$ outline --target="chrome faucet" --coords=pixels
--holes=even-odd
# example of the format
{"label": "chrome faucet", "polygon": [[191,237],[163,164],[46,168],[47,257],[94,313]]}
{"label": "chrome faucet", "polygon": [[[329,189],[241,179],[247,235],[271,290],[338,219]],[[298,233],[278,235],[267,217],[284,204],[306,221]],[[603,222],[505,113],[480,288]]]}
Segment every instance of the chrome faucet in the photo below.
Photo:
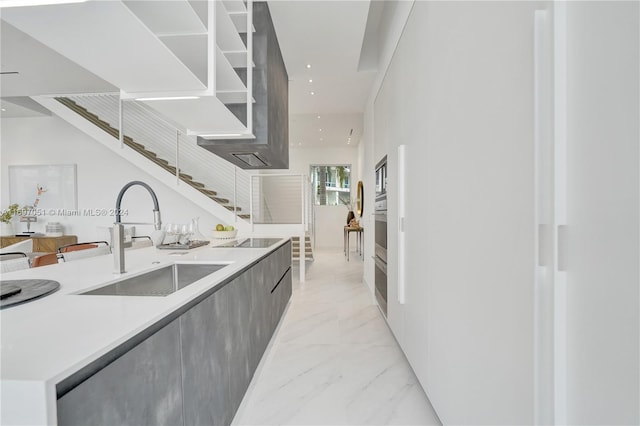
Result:
{"label": "chrome faucet", "polygon": [[161,220],[158,200],[156,195],[149,185],[141,181],[131,181],[124,186],[120,191],[117,197],[116,206],[116,222],[114,223],[113,236],[114,272],[121,274],[125,272],[124,232],[124,224],[151,224],[149,223],[123,223],[121,220],[121,216],[120,212],[122,199],[126,191],[131,187],[135,185],[139,185],[145,188],[150,194],[152,198],[154,206],[153,215],[154,213],[154,220],[153,224],[156,230],[160,230],[162,225]]}

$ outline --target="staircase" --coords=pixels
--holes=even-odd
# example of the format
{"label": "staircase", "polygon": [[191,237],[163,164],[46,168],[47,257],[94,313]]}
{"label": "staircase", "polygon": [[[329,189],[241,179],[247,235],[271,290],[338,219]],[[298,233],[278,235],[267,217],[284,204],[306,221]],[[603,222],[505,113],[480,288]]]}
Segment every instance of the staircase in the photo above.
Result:
{"label": "staircase", "polygon": [[[292,255],[293,259],[300,259],[300,241],[299,237],[294,236],[292,239]],[[312,246],[311,241],[309,236],[305,236],[305,260],[314,260]]]}
{"label": "staircase", "polygon": [[[113,137],[118,141],[120,136],[119,131],[106,121],[102,120],[99,116],[91,112],[71,99],[64,97],[55,97],[56,101],[68,108]],[[217,192],[213,189],[207,188],[205,184],[194,180],[192,176],[179,171],[179,179],[230,211],[240,212],[242,208],[231,204],[229,199],[219,197]],[[155,152],[151,151],[141,144],[135,141],[130,137],[124,134],[123,139],[124,144],[147,159],[171,174],[176,175],[177,169],[167,160],[158,156]],[[250,214],[238,214],[239,218],[250,220]]]}

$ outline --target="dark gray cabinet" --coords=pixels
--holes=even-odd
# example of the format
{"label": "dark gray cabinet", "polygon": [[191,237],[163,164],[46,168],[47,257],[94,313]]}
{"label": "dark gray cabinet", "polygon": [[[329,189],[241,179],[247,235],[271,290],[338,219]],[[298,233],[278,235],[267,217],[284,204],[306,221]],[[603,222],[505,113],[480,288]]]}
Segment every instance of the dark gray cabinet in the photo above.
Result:
{"label": "dark gray cabinet", "polygon": [[163,328],[81,383],[58,400],[57,407],[58,424],[86,426],[93,425],[183,425],[179,333],[179,325],[177,319]]}
{"label": "dark gray cabinet", "polygon": [[255,266],[231,282],[228,286],[229,310],[230,324],[229,333],[230,337],[229,352],[230,390],[229,388],[231,411],[235,413],[253,376],[255,370],[251,361],[252,351],[251,326],[253,313],[251,307],[251,289],[255,272]]}
{"label": "dark gray cabinet", "polygon": [[253,277],[251,288],[251,310],[252,312],[250,330],[251,328],[251,356],[250,361],[252,370],[255,371],[270,340],[272,333],[269,332],[270,328],[270,313],[269,304],[265,301],[269,301],[268,278],[266,274],[267,266],[267,262],[262,261],[255,265],[251,270]]}
{"label": "dark gray cabinet", "polygon": [[228,295],[231,288],[227,285],[192,308],[180,317],[180,342],[182,349],[182,362],[183,392],[185,425],[225,425],[230,423],[234,412],[230,404],[229,385],[230,381],[229,352],[231,342]]}
{"label": "dark gray cabinet", "polygon": [[197,303],[171,322],[113,361],[58,399],[58,424],[99,425],[118,425],[125,424],[146,425],[227,425],[231,423],[291,295],[291,243],[288,242]]}
{"label": "dark gray cabinet", "polygon": [[268,263],[268,277],[267,281],[268,299],[267,305],[268,309],[268,334],[270,339],[277,326],[292,292],[292,279],[289,266],[291,262],[291,244],[288,243],[283,246],[273,253],[272,257]]}

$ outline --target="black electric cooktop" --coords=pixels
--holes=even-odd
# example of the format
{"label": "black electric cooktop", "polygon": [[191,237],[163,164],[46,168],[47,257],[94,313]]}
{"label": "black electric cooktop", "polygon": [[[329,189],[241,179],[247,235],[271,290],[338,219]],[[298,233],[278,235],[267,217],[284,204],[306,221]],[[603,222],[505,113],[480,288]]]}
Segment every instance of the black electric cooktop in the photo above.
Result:
{"label": "black electric cooktop", "polygon": [[249,238],[247,239],[242,239],[236,240],[223,244],[212,247],[214,248],[266,248],[281,240],[277,238]]}

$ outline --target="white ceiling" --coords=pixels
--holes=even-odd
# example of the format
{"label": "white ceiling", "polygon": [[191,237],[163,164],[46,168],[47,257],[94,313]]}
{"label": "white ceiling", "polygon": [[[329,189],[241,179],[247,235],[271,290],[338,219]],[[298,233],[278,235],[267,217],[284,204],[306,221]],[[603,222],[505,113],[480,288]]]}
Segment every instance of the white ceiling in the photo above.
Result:
{"label": "white ceiling", "polygon": [[[289,78],[290,145],[298,147],[347,146],[350,129],[354,129],[350,145],[355,146],[359,141],[362,130],[362,114],[375,73],[357,71],[370,2],[366,0],[317,1],[295,0],[271,0],[269,4]],[[3,97],[48,94],[118,91],[115,87],[3,21],[1,27],[2,44],[0,65],[2,71],[19,71],[20,73],[0,76],[0,93]]]}
{"label": "white ceiling", "polygon": [[303,148],[317,148],[333,146],[347,147],[349,146],[356,147],[362,135],[362,125],[363,117],[362,113],[328,113],[326,114],[294,114],[290,116],[290,130],[289,137],[290,147]]}
{"label": "white ceiling", "polygon": [[[289,77],[290,146],[346,146],[349,129],[354,128],[351,145],[356,146],[362,133],[362,114],[376,72],[358,72],[358,66],[368,14],[370,1],[366,0],[315,1],[293,0],[273,0],[268,3]],[[316,119],[317,115],[322,116],[320,120]]]}

